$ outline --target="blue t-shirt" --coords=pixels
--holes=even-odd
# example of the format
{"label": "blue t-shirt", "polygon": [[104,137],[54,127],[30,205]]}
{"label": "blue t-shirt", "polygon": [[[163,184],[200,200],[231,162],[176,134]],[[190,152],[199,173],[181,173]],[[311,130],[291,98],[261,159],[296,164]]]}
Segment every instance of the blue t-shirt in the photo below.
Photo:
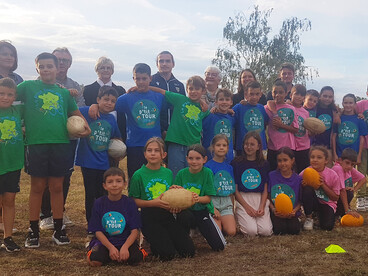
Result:
{"label": "blue t-shirt", "polygon": [[[106,236],[110,243],[117,247],[122,246],[130,235],[132,230],[141,228],[141,222],[137,207],[133,199],[123,195],[121,199],[117,201],[112,201],[106,196],[102,196],[95,201],[88,226],[88,231],[93,232],[101,231]],[[90,248],[97,244],[102,244],[99,240],[95,239],[90,242]]]}
{"label": "blue t-shirt", "polygon": [[88,116],[88,111],[90,106],[78,108],[87,121],[91,130],[91,134],[87,137],[81,138],[78,145],[76,160],[76,165],[87,168],[103,170],[107,170],[110,166],[109,163],[108,150],[110,139],[115,138],[122,138],[119,130],[117,124],[115,117],[111,114],[105,114],[101,113],[99,118],[96,121]]}
{"label": "blue t-shirt", "polygon": [[325,132],[322,133],[314,136],[314,140],[313,138],[312,143],[314,145],[323,145],[330,149],[331,133],[331,132],[333,128],[333,110],[330,108],[325,108],[317,106],[316,117],[317,118],[319,119],[325,124],[326,128]]}
{"label": "blue t-shirt", "polygon": [[259,131],[262,141],[262,146],[264,150],[267,149],[267,144],[265,132],[265,127],[268,123],[269,119],[265,111],[264,106],[260,105],[261,104],[253,105],[248,104],[244,105],[239,103],[232,108],[235,112],[235,121],[236,119],[235,127],[235,131],[236,135],[235,140],[236,145],[235,146],[236,150],[242,150],[242,145],[243,139],[245,135],[249,131]]}
{"label": "blue t-shirt", "polygon": [[234,193],[235,191],[235,186],[233,170],[232,166],[228,163],[227,162],[219,163],[213,160],[208,161],[204,166],[208,168],[210,168],[214,175],[214,187],[216,191],[216,196],[229,196],[229,195]]}
{"label": "blue t-shirt", "polygon": [[116,104],[115,109],[118,113],[125,113],[127,118],[126,135],[127,136],[126,143],[127,147],[143,147],[149,138],[154,137],[161,137],[160,116],[161,107],[164,100],[164,96],[150,90],[147,92],[130,92],[119,97]]}
{"label": "blue t-shirt", "polygon": [[212,140],[215,135],[220,134],[224,134],[228,137],[229,141],[229,149],[226,158],[226,162],[231,162],[233,158],[233,135],[232,131],[235,123],[235,117],[228,114],[214,113],[216,114],[210,114],[204,119],[202,123],[203,131],[202,145],[208,150],[208,158],[212,160],[212,154],[210,154],[209,149]]}
{"label": "blue t-shirt", "polygon": [[248,193],[246,192],[259,193],[263,193],[265,184],[268,183],[268,174],[270,170],[269,163],[265,160],[262,166],[258,165],[256,161],[240,161],[233,160],[231,164],[234,170],[235,183],[237,183],[238,191]]}
{"label": "blue t-shirt", "polygon": [[336,152],[339,158],[342,152],[345,148],[350,148],[354,149],[357,153],[359,152],[360,136],[364,136],[367,135],[367,126],[363,119],[359,119],[357,115],[341,115],[341,124],[337,125],[334,125],[334,133],[337,133],[336,140]]}

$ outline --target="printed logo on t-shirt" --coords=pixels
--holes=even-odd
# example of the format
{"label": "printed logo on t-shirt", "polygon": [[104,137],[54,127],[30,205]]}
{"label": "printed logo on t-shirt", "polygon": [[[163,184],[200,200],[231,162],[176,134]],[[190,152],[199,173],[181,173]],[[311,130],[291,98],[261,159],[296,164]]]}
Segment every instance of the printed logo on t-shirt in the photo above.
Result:
{"label": "printed logo on t-shirt", "polygon": [[102,220],[102,225],[107,233],[111,236],[119,235],[119,234],[123,233],[124,230],[126,225],[126,219],[121,213],[113,211],[112,212],[108,212],[103,215]]}
{"label": "printed logo on t-shirt", "polygon": [[316,116],[316,110],[308,110],[309,114],[309,117],[311,117],[315,118]]}
{"label": "printed logo on t-shirt", "polygon": [[258,170],[254,169],[248,169],[244,171],[241,177],[241,179],[243,186],[247,189],[252,190],[257,188],[260,186],[262,179],[260,174]]}
{"label": "printed logo on t-shirt", "polygon": [[243,118],[244,126],[247,130],[248,131],[252,131],[256,130],[260,131],[264,130],[264,118],[260,110],[256,108],[252,108],[246,111]]}
{"label": "printed logo on t-shirt", "polygon": [[[290,126],[292,123],[294,119],[294,113],[292,109],[288,108],[282,108],[277,111],[278,116],[280,117],[283,124]],[[285,129],[279,128],[278,131],[284,133],[288,132]]]}
{"label": "printed logo on t-shirt", "polygon": [[353,184],[352,177],[350,177],[346,179],[345,182],[345,186],[346,188],[351,187],[353,187]]}
{"label": "printed logo on t-shirt", "polygon": [[91,123],[90,124],[91,133],[89,136],[89,144],[93,151],[104,151],[108,149],[110,139],[111,135],[111,126],[107,121],[103,120],[98,120]]}
{"label": "printed logo on t-shirt", "polygon": [[353,122],[349,121],[345,121],[341,123],[338,128],[338,142],[343,145],[350,145],[356,142],[358,138],[359,134],[357,126]]}
{"label": "printed logo on t-shirt", "polygon": [[227,136],[230,142],[232,139],[232,126],[231,121],[225,118],[220,120],[215,124],[214,131],[214,135],[221,134],[223,134]]}
{"label": "printed logo on t-shirt", "polygon": [[294,135],[297,137],[303,137],[306,133],[306,131],[304,125],[304,118],[302,116],[298,116],[298,132]]}
{"label": "printed logo on t-shirt", "polygon": [[152,178],[145,186],[145,192],[148,200],[150,200],[154,199],[158,197],[163,193],[168,190],[170,186],[166,180],[161,178]]}
{"label": "printed logo on t-shirt", "polygon": [[315,190],[315,193],[317,197],[318,198],[326,202],[330,201],[329,200],[328,196],[327,195],[324,190],[320,187],[319,189]]}
{"label": "printed logo on t-shirt", "polygon": [[319,119],[325,124],[326,128],[326,130],[330,129],[332,124],[332,119],[330,115],[328,114],[322,114],[317,118]]}
{"label": "printed logo on t-shirt", "polygon": [[271,189],[271,199],[274,204],[275,202],[276,197],[280,194],[286,194],[291,200],[294,207],[295,205],[295,193],[293,189],[291,187],[286,184],[276,184],[278,185],[274,185]]}
{"label": "printed logo on t-shirt", "polygon": [[34,97],[36,109],[40,111],[46,115],[46,114],[50,114],[51,116],[62,115],[63,115],[63,97],[58,92],[47,90],[41,90],[41,91],[35,94]]}
{"label": "printed logo on t-shirt", "polygon": [[187,123],[188,120],[190,124],[193,125],[198,126],[199,124],[199,116],[201,112],[201,110],[195,105],[188,101],[182,104],[181,113],[183,115],[184,119]]}
{"label": "printed logo on t-shirt", "polygon": [[153,101],[146,99],[142,99],[144,100],[137,101],[133,106],[132,111],[132,115],[135,121],[140,128],[148,129],[153,128],[154,128],[160,112],[156,105]]}
{"label": "printed logo on t-shirt", "polygon": [[14,144],[22,140],[22,135],[16,130],[21,128],[20,127],[20,122],[18,118],[12,116],[10,117],[5,117],[1,118],[3,119],[0,123],[0,143],[6,143]]}
{"label": "printed logo on t-shirt", "polygon": [[195,183],[187,183],[183,185],[184,188],[188,190],[197,194],[198,195],[200,195],[200,190],[201,192],[202,185]]}
{"label": "printed logo on t-shirt", "polygon": [[225,170],[219,170],[214,176],[214,184],[216,191],[216,195],[219,196],[227,196],[235,192],[235,184],[233,179],[229,172]]}

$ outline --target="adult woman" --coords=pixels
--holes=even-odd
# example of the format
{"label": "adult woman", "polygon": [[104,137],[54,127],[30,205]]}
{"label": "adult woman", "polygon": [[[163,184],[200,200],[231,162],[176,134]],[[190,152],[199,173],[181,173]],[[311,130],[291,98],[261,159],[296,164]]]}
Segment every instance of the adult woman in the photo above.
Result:
{"label": "adult woman", "polygon": [[23,82],[23,81],[22,77],[15,73],[14,72],[17,68],[18,64],[18,60],[16,48],[9,42],[1,39],[0,44],[0,79],[3,78],[8,77],[14,80],[16,84]]}
{"label": "adult woman", "polygon": [[[247,84],[252,81],[257,81],[256,77],[254,73],[251,69],[246,69],[242,70],[239,76],[238,87],[238,91],[237,93],[233,95],[233,104],[234,106],[242,100],[244,99],[244,90]],[[263,105],[264,105],[267,103],[264,94],[262,94],[262,96],[260,99],[259,103]]]}

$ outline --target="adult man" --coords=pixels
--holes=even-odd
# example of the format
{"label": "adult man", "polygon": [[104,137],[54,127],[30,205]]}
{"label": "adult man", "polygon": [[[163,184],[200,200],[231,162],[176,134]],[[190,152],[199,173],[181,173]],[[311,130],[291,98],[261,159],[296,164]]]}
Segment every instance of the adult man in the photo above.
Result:
{"label": "adult man", "polygon": [[[57,83],[61,85],[66,88],[74,91],[73,95],[78,107],[85,106],[84,98],[79,84],[67,76],[68,71],[72,63],[72,57],[69,51],[66,47],[57,48],[51,53],[57,57],[59,64],[58,70],[56,78],[57,79]],[[41,216],[40,229],[53,229],[53,220],[51,210],[49,189],[47,187],[43,195],[41,210]],[[69,173],[65,176],[63,184],[64,204],[65,203],[70,185],[70,179],[73,171],[73,167],[71,167]],[[69,225],[73,225],[73,224],[64,212],[64,224]],[[69,140],[72,145],[72,149],[75,154],[75,149],[77,144],[77,140]],[[73,161],[74,159],[74,153],[73,155]]]}
{"label": "adult man", "polygon": [[[288,93],[285,99],[291,99],[290,96],[291,89],[293,86],[293,82],[295,70],[294,65],[288,62],[286,62],[282,64],[279,72],[279,76],[280,80],[284,82],[287,86],[287,91]],[[273,99],[272,95],[272,91],[269,91],[267,95],[267,101]]]}
{"label": "adult man", "polygon": [[215,95],[221,81],[222,77],[221,72],[219,68],[215,66],[208,66],[205,71],[205,78],[206,88],[207,92],[206,93],[203,97],[208,105],[209,109],[211,109],[214,105],[215,99]]}
{"label": "adult man", "polygon": [[[152,80],[150,84],[151,86],[158,87],[165,90],[178,93],[184,95],[185,95],[185,89],[183,83],[176,79],[172,73],[172,69],[174,68],[175,64],[173,55],[168,51],[163,51],[158,54],[156,59],[156,63],[158,70],[157,74],[152,75]],[[166,102],[162,107],[162,111],[160,115],[161,117],[161,127],[163,131],[166,131],[170,122],[172,111],[172,105]]]}

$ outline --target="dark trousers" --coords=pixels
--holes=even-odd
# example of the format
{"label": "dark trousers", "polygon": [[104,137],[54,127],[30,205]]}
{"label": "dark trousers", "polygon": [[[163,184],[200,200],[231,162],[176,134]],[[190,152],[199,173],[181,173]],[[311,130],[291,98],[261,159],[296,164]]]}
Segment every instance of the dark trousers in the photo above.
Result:
{"label": "dark trousers", "polygon": [[309,150],[308,148],[307,150],[295,151],[294,150],[295,156],[295,158],[296,170],[298,174],[310,165]]}
{"label": "dark trousers", "polygon": [[[89,251],[90,257],[89,257],[91,261],[97,261],[103,263],[101,264],[106,264],[110,262],[111,260],[109,256],[109,251],[105,246],[101,244],[97,244]],[[143,254],[139,248],[137,242],[134,242],[128,249],[129,253],[129,257],[127,261],[128,264],[131,265],[137,264],[143,260]],[[116,249],[120,250],[121,246]]]}
{"label": "dark trousers", "polygon": [[144,147],[128,147],[127,150],[127,164],[128,176],[130,180],[134,173],[134,172],[141,168],[143,164],[147,164],[147,162],[144,156]]}
{"label": "dark trousers", "polygon": [[299,221],[297,217],[289,218],[291,219],[276,217],[271,211],[271,219],[273,226],[273,233],[277,235],[281,235],[288,234],[294,235],[299,234],[301,226]]}
{"label": "dark trousers", "polygon": [[[345,210],[342,202],[341,197],[340,197],[337,204],[337,207],[335,215],[337,216],[341,216],[341,217],[345,215]],[[346,191],[348,204],[350,204],[350,203],[354,196],[354,192],[352,191],[348,191],[348,190]]]}
{"label": "dark trousers", "polygon": [[276,170],[277,168],[277,152],[279,152],[274,150],[268,149],[267,154],[267,160],[269,163],[270,167],[270,171]]}
{"label": "dark trousers", "polygon": [[177,253],[182,257],[190,257],[194,256],[195,250],[193,242],[188,233],[178,221],[174,218],[173,214],[166,210],[160,208],[152,207],[150,208],[142,208],[141,212],[142,224],[142,233],[150,244],[152,253],[157,256],[162,260],[165,261],[173,259]]}
{"label": "dark trousers", "polygon": [[308,186],[304,186],[302,189],[302,194],[304,210],[306,215],[308,216],[312,214],[312,212],[314,212],[318,213],[319,220],[321,229],[330,231],[333,229],[335,221],[335,216],[334,211],[331,207],[326,204],[320,203],[313,188]]}
{"label": "dark trousers", "polygon": [[189,233],[190,229],[197,227],[212,249],[212,250],[217,251],[223,250],[226,244],[225,238],[215,222],[212,217],[207,210],[193,211],[195,210],[185,210],[178,214],[177,217],[178,222],[183,226],[187,233]]}
{"label": "dark trousers", "polygon": [[105,171],[105,170],[90,169],[90,168],[81,167],[81,168],[85,190],[85,203],[86,219],[88,223],[92,211],[93,205],[95,200],[105,194],[105,192],[103,188],[103,175]]}

